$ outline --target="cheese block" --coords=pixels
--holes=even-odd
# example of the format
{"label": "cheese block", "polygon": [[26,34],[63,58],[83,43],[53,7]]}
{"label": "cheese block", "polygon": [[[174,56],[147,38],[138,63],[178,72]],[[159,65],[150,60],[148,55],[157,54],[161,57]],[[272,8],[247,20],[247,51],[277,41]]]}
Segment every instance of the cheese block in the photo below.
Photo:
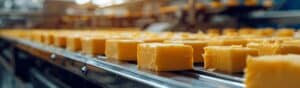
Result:
{"label": "cheese block", "polygon": [[230,28],[226,28],[224,29],[222,34],[228,36],[238,36],[238,31],[237,33],[236,29]]}
{"label": "cheese block", "polygon": [[33,35],[33,41],[40,43],[42,43],[44,41],[42,37],[42,33],[40,32],[34,32]]}
{"label": "cheese block", "polygon": [[66,35],[60,34],[56,34],[53,36],[54,40],[54,45],[58,47],[65,48],[66,46]]}
{"label": "cheese block", "polygon": [[247,44],[247,47],[252,48],[258,50],[259,55],[269,55],[284,54],[300,54],[300,45],[296,44],[284,43],[268,43],[264,42],[266,43],[251,43]]}
{"label": "cheese block", "polygon": [[108,58],[109,59],[115,59],[123,61],[136,61],[137,57],[137,46],[138,44],[143,42],[144,41],[136,40],[106,40],[105,49],[105,54]]}
{"label": "cheese block", "polygon": [[105,52],[105,44],[106,38],[100,37],[86,37],[82,38],[81,42],[82,44],[81,43],[82,47],[82,52],[89,55],[94,55],[92,56],[97,55],[103,55]]}
{"label": "cheese block", "polygon": [[276,36],[281,37],[293,37],[294,35],[294,30],[293,29],[285,28],[281,28],[283,29],[279,29],[276,33]]}
{"label": "cheese block", "polygon": [[282,43],[279,49],[279,54],[300,54],[300,45],[298,44],[292,44],[286,43]]}
{"label": "cheese block", "polygon": [[256,30],[255,30],[252,28],[242,28],[238,31],[240,35],[248,35],[255,34]]}
{"label": "cheese block", "polygon": [[273,28],[263,28],[256,30],[256,35],[260,36],[269,37],[273,36],[274,30]]}
{"label": "cheese block", "polygon": [[205,48],[205,53],[203,54],[204,62],[204,68],[207,69],[211,69],[222,72],[228,73],[232,73],[243,72],[243,70],[245,67],[246,59],[248,55],[257,56],[257,51],[254,49],[238,46],[209,46]]}
{"label": "cheese block", "polygon": [[202,64],[203,60],[202,55],[204,52],[204,47],[208,46],[207,45],[207,42],[203,41],[195,40],[166,40],[165,43],[177,43],[181,44],[188,45],[192,46],[194,52],[193,53],[193,59],[194,63],[198,63],[201,62]]}
{"label": "cheese block", "polygon": [[42,35],[44,39],[44,42],[43,43],[48,45],[52,45],[54,42],[54,37],[52,33],[43,33],[43,35]]}
{"label": "cheese block", "polygon": [[246,46],[248,41],[245,39],[237,37],[232,37],[234,38],[221,38],[213,39],[206,41],[208,42],[208,46],[224,46],[239,45]]}
{"label": "cheese block", "polygon": [[193,50],[191,46],[180,44],[173,44],[153,43],[143,43],[138,45],[137,54],[137,60],[138,68],[143,69],[148,69],[156,71],[171,71],[188,70],[193,68]]}
{"label": "cheese block", "polygon": [[273,55],[278,54],[280,53],[280,49],[278,48],[280,48],[280,44],[278,43],[271,43],[265,42],[263,43],[251,43],[247,44],[247,47],[250,48],[255,49],[257,50],[259,55]]}
{"label": "cheese block", "polygon": [[81,49],[81,39],[79,35],[75,35],[71,36],[68,36],[67,39],[67,47],[66,45],[67,49],[67,50],[74,51],[80,51]]}
{"label": "cheese block", "polygon": [[300,56],[298,55],[275,55],[273,56],[268,56],[252,57],[248,57],[247,62],[247,64],[245,72],[245,82],[246,88],[300,88],[300,63]]}
{"label": "cheese block", "polygon": [[207,30],[207,34],[212,35],[219,35],[220,34],[220,30],[215,28],[212,28]]}

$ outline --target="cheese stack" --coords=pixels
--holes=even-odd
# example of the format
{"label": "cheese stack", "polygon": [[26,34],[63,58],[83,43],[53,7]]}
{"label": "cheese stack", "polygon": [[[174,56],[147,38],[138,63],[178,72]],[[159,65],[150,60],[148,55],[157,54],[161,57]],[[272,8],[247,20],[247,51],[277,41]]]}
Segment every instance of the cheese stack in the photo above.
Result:
{"label": "cheese stack", "polygon": [[239,46],[209,46],[205,48],[205,53],[203,54],[204,60],[204,68],[207,69],[211,69],[227,73],[232,73],[243,72],[243,70],[245,67],[246,59],[248,55],[257,56],[257,51],[254,49],[247,48]]}
{"label": "cheese stack", "polygon": [[300,63],[300,55],[277,55],[273,56],[268,56],[252,57],[248,57],[247,62],[247,67],[245,71],[245,80],[246,88],[300,88]]}
{"label": "cheese stack", "polygon": [[139,44],[137,51],[137,60],[138,68],[143,69],[148,69],[156,71],[173,71],[184,70],[188,70],[193,68],[193,50],[191,46],[180,44],[173,44],[153,43],[142,43],[144,44]]}

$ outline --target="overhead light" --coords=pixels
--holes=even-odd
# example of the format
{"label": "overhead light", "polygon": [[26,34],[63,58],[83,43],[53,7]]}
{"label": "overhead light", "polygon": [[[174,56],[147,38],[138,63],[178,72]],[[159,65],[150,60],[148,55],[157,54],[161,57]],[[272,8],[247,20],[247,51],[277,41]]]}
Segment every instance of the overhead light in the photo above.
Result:
{"label": "overhead light", "polygon": [[[75,0],[75,3],[80,5],[85,4],[91,1],[89,0]],[[101,1],[106,1],[104,0],[98,0]]]}

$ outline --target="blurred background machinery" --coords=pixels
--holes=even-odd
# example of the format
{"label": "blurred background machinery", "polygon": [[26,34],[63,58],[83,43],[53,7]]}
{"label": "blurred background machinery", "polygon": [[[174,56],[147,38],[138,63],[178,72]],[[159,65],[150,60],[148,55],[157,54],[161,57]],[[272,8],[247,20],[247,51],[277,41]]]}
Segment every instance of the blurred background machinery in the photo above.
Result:
{"label": "blurred background machinery", "polygon": [[[107,27],[139,27],[143,29],[148,29],[155,28],[160,29],[156,26],[161,24],[162,30],[183,31],[188,31],[195,32],[200,29],[203,30],[209,28],[222,28],[259,27],[299,27],[297,20],[299,12],[299,6],[297,6],[300,2],[296,0],[0,0],[0,27],[3,28],[74,28],[72,29],[80,28],[93,29]],[[151,27],[151,25],[155,25],[155,27]]]}

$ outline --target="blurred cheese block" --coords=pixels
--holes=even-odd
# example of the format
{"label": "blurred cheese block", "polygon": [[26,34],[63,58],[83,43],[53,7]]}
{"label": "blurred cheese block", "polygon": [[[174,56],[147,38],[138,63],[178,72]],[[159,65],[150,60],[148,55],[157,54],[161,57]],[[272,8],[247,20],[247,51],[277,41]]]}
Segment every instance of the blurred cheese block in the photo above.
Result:
{"label": "blurred cheese block", "polygon": [[100,37],[95,37],[95,36],[93,37],[89,36],[91,37],[86,37],[82,38],[82,45],[81,43],[82,47],[82,52],[89,55],[94,55],[92,56],[97,55],[103,55],[105,52],[105,44],[106,38]]}
{"label": "blurred cheese block", "polygon": [[52,45],[54,42],[54,37],[52,33],[43,33],[43,35],[42,35],[44,39],[44,42],[43,43],[47,45]]}
{"label": "blurred cheese block", "polygon": [[81,47],[82,42],[81,44],[81,38],[80,37],[82,36],[76,35],[71,35],[67,37],[67,47],[66,45],[67,49],[67,50],[74,51],[80,51],[82,46]]}
{"label": "blurred cheese block", "polygon": [[214,9],[219,9],[223,7],[222,3],[219,1],[211,1],[209,4],[210,7]]}
{"label": "blurred cheese block", "polygon": [[273,36],[274,32],[274,29],[272,28],[264,28],[256,30],[256,35],[265,37],[269,37]]}
{"label": "blurred cheese block", "polygon": [[225,46],[238,45],[247,46],[245,45],[249,42],[247,40],[239,37],[232,37],[230,38],[219,38],[213,39],[206,41],[208,42],[208,46]]}
{"label": "blurred cheese block", "polygon": [[226,5],[230,7],[238,6],[240,2],[238,1],[240,0],[224,0]]}
{"label": "blurred cheese block", "polygon": [[281,37],[293,37],[294,35],[295,34],[293,29],[285,28],[281,28],[283,29],[279,29],[276,33],[276,36]]}
{"label": "blurred cheese block", "polygon": [[60,34],[61,33],[57,34],[56,34],[53,36],[54,40],[54,45],[58,47],[65,48],[66,46],[66,35],[62,33]]}
{"label": "blurred cheese block", "polygon": [[123,61],[136,61],[137,57],[137,46],[138,44],[144,42],[140,40],[106,40],[105,49],[105,54],[108,58],[109,59],[115,59]]}
{"label": "blurred cheese block", "polygon": [[257,50],[259,55],[270,55],[279,54],[280,53],[280,49],[278,48],[280,48],[280,44],[278,43],[271,43],[265,42],[263,43],[251,43],[247,44],[248,49],[249,48],[256,49]]}
{"label": "blurred cheese block", "polygon": [[189,46],[181,44],[173,44],[153,43],[144,43],[138,45],[137,56],[137,60],[138,68],[143,69],[148,69],[156,71],[173,71],[184,70],[188,70],[193,68],[193,50],[191,46]]}
{"label": "blurred cheese block", "polygon": [[231,28],[225,28],[222,33],[223,35],[230,36],[238,36],[238,34],[236,30],[237,29]]}
{"label": "blurred cheese block", "polygon": [[274,56],[268,56],[252,57],[248,57],[247,62],[247,67],[245,71],[245,80],[246,88],[300,88],[300,63],[300,56],[298,55],[276,55]]}
{"label": "blurred cheese block", "polygon": [[252,28],[242,28],[238,31],[240,35],[250,35],[255,34],[256,30]]}
{"label": "blurred cheese block", "polygon": [[40,32],[34,32],[33,34],[32,32],[33,40],[34,41],[40,43],[42,43],[44,41],[42,37],[42,33]]}
{"label": "blurred cheese block", "polygon": [[204,47],[208,46],[207,45],[207,42],[203,41],[195,40],[166,40],[165,43],[177,43],[181,44],[188,45],[192,46],[193,50],[193,57],[194,61],[193,59],[194,63],[204,62],[203,61],[202,55],[204,52]]}
{"label": "blurred cheese block", "polygon": [[286,42],[287,43],[283,42],[285,43],[270,43],[264,42],[266,43],[251,43],[247,44],[247,47],[255,49],[258,51],[259,55],[269,55],[284,54],[300,54],[300,45],[298,44],[294,44]]}
{"label": "blurred cheese block", "polygon": [[211,28],[212,29],[209,29],[205,32],[209,35],[219,35],[221,33],[219,29]]}
{"label": "blurred cheese block", "polygon": [[258,4],[258,0],[244,0],[245,7],[246,6],[256,6]]}
{"label": "blurred cheese block", "polygon": [[239,46],[209,46],[205,48],[205,53],[203,54],[204,60],[204,68],[206,69],[210,69],[219,71],[227,73],[231,73],[242,72],[246,65],[246,59],[248,55],[250,55],[257,56],[257,52],[255,49],[247,48]]}

